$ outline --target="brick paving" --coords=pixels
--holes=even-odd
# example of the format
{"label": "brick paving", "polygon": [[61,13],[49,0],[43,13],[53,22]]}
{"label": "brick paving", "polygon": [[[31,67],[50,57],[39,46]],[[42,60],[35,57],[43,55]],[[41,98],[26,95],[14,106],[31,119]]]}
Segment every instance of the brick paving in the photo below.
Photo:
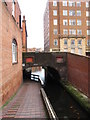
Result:
{"label": "brick paving", "polygon": [[46,112],[46,110],[41,97],[40,90],[41,87],[39,83],[37,82],[31,81],[27,83],[24,83],[22,87],[20,89],[17,94],[11,102],[10,100],[10,103],[2,110],[3,116],[3,118],[48,118],[48,116]]}

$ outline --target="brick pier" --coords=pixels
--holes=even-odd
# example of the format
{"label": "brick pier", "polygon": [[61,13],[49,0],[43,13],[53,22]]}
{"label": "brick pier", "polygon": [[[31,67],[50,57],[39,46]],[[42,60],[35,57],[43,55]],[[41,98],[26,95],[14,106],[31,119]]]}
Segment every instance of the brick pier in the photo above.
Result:
{"label": "brick pier", "polygon": [[17,94],[11,102],[2,110],[3,114],[3,118],[48,118],[48,116],[46,112],[46,110],[41,97],[40,90],[41,87],[39,83],[33,81],[29,81],[31,82],[24,83],[22,87],[20,89]]}

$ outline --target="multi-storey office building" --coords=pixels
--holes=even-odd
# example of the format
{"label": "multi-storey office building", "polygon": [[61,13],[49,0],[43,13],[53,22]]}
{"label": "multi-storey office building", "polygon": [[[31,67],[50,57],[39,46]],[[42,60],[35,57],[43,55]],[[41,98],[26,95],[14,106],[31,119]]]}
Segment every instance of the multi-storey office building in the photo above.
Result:
{"label": "multi-storey office building", "polygon": [[84,1],[76,0],[78,1],[72,0],[73,1],[67,0],[48,0],[46,7],[46,9],[44,15],[44,50],[47,51],[55,51],[68,52],[85,55],[88,54],[89,56],[90,52],[90,14],[89,5],[89,1],[83,0]]}

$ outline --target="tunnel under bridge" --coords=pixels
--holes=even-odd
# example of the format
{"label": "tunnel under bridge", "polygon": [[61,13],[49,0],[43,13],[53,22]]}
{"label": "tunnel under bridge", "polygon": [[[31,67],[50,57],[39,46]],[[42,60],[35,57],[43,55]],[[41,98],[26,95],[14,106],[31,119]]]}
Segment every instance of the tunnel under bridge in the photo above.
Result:
{"label": "tunnel under bridge", "polygon": [[26,52],[28,53],[23,53],[22,58],[23,56],[23,64],[22,62],[23,66],[23,70],[28,69],[26,68],[41,66],[45,69],[45,73],[46,72],[48,68],[49,70],[52,69],[55,71],[59,71],[58,72],[60,75],[61,79],[66,79],[67,77],[67,53],[55,52]]}

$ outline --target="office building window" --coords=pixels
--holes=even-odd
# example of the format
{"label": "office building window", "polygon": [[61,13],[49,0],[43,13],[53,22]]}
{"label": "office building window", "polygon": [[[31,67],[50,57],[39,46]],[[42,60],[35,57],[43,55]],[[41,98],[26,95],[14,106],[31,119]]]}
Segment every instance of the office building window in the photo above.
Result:
{"label": "office building window", "polygon": [[66,19],[63,20],[63,25],[66,26],[68,25],[68,20]]}
{"label": "office building window", "polygon": [[89,1],[87,1],[86,4],[86,8],[90,7],[89,6]]}
{"label": "office building window", "polygon": [[80,26],[81,26],[82,23],[81,20],[77,20],[77,25]]}
{"label": "office building window", "polygon": [[76,35],[76,30],[72,29],[70,29],[69,32],[70,35]]}
{"label": "office building window", "polygon": [[90,46],[90,40],[87,40],[87,46]]}
{"label": "office building window", "polygon": [[53,30],[54,35],[57,35],[58,34],[58,30],[56,29]]}
{"label": "office building window", "polygon": [[69,1],[69,6],[75,6],[75,2],[73,1]]}
{"label": "office building window", "polygon": [[69,16],[75,16],[75,10],[69,10]]}
{"label": "office building window", "polygon": [[87,20],[86,23],[87,26],[90,26],[90,21]]}
{"label": "office building window", "polygon": [[58,40],[56,39],[54,39],[54,45],[57,46],[58,44]]}
{"label": "office building window", "polygon": [[76,2],[77,7],[81,7],[81,2]]}
{"label": "office building window", "polygon": [[66,48],[64,48],[64,52],[68,52],[68,49]]}
{"label": "office building window", "polygon": [[82,40],[78,40],[78,45],[82,45]]}
{"label": "office building window", "polygon": [[82,35],[82,30],[77,29],[77,35]]}
{"label": "office building window", "polygon": [[54,0],[53,2],[53,6],[57,6],[57,1]]}
{"label": "office building window", "polygon": [[67,16],[67,10],[63,10],[63,16]]}
{"label": "office building window", "polygon": [[63,29],[63,33],[64,35],[68,35],[68,30],[67,29]]}
{"label": "office building window", "polygon": [[81,11],[79,9],[77,12],[77,16],[81,16]]}
{"label": "office building window", "polygon": [[82,55],[82,48],[78,48],[78,54],[81,55]]}
{"label": "office building window", "polygon": [[86,11],[86,17],[89,17],[90,16],[90,12],[88,11]]}
{"label": "office building window", "polygon": [[63,6],[67,6],[67,1],[64,1],[62,2]]}
{"label": "office building window", "polygon": [[87,30],[87,35],[90,35],[90,30]]}
{"label": "office building window", "polygon": [[71,40],[71,45],[75,45],[75,40]]}
{"label": "office building window", "polygon": [[64,41],[64,45],[67,45],[68,43],[66,38]]}
{"label": "office building window", "polygon": [[57,19],[54,19],[53,22],[54,25],[57,25]]}
{"label": "office building window", "polygon": [[57,10],[53,10],[53,16],[57,16]]}
{"label": "office building window", "polygon": [[76,25],[76,20],[69,20],[69,25],[73,25],[71,26]]}
{"label": "office building window", "polygon": [[13,39],[12,44],[12,63],[17,63],[17,43],[15,39]]}
{"label": "office building window", "polygon": [[75,48],[71,48],[71,53],[75,53]]}

